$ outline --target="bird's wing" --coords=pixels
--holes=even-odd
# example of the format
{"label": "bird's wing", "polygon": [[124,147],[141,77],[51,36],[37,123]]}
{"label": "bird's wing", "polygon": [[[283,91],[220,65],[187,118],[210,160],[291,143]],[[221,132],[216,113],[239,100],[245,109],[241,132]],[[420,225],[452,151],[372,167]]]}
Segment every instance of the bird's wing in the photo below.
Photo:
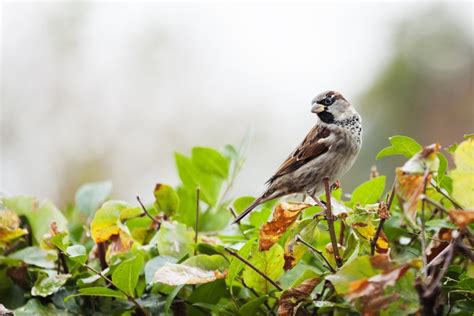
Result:
{"label": "bird's wing", "polygon": [[277,178],[296,170],[305,164],[328,151],[330,146],[326,140],[330,136],[331,132],[328,128],[317,124],[308,134],[303,141],[287,159],[283,163],[276,172],[266,183],[271,183]]}

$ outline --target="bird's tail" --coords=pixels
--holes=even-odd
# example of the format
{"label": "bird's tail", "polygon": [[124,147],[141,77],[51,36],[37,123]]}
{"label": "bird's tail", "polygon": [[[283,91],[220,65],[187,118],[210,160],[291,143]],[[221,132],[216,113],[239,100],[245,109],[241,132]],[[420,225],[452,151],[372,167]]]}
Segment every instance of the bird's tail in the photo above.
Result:
{"label": "bird's tail", "polygon": [[269,192],[267,191],[259,197],[251,204],[241,213],[236,217],[232,223],[233,224],[240,222],[241,220],[251,212],[259,205],[276,197],[278,196],[272,196],[275,194],[268,194]]}

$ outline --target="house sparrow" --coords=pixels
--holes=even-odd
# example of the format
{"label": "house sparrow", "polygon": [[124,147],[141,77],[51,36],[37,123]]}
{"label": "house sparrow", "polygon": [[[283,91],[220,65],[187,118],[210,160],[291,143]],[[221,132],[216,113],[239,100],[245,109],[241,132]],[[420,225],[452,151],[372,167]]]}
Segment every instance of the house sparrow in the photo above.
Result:
{"label": "house sparrow", "polygon": [[362,132],[361,117],[346,99],[340,93],[333,91],[327,91],[318,95],[313,99],[311,112],[316,114],[318,119],[316,124],[297,148],[284,162],[267,182],[268,186],[265,192],[259,197],[244,211],[235,219],[233,223],[239,222],[258,205],[272,199],[295,193],[304,193],[314,197],[322,193],[324,189],[323,178],[328,176],[330,183],[333,183],[351,168],[361,148]]}

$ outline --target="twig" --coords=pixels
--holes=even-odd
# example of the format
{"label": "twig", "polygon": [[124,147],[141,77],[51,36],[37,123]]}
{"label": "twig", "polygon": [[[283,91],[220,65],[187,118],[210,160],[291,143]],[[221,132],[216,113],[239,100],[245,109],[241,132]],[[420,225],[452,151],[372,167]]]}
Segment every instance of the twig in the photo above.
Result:
{"label": "twig", "polygon": [[371,248],[370,255],[374,257],[376,245],[381,232],[383,228],[384,223],[386,219],[385,218],[381,218],[375,234],[373,239],[371,241]]}
{"label": "twig", "polygon": [[154,222],[158,224],[158,229],[161,225],[161,222],[155,218],[150,214],[149,213],[146,209],[139,196],[136,196],[137,201],[138,201],[141,206],[142,209],[146,215],[148,217]]}
{"label": "twig", "polygon": [[436,289],[440,287],[440,282],[442,278],[445,274],[446,273],[452,259],[455,249],[455,244],[452,244],[446,256],[445,260],[441,269],[425,291],[424,290],[423,296],[426,297],[430,297]]}
{"label": "twig", "polygon": [[341,217],[340,222],[339,239],[339,244],[342,245],[344,244],[345,230],[345,225],[343,220]]}
{"label": "twig", "polygon": [[61,265],[64,273],[66,274],[70,273],[69,272],[65,255],[64,254],[62,251],[58,249],[58,254],[60,262],[61,260]]}
{"label": "twig", "polygon": [[421,195],[420,198],[420,199],[425,201],[432,205],[446,214],[448,214],[448,212],[441,204],[425,195]]}
{"label": "twig", "polygon": [[323,259],[327,266],[329,270],[333,273],[337,272],[336,271],[331,265],[329,261],[327,259],[323,254],[323,253],[310,244],[304,240],[302,239],[300,235],[297,235],[296,238],[296,242],[300,242],[301,243],[316,253]]}
{"label": "twig", "polygon": [[264,273],[257,268],[251,263],[247,260],[239,255],[238,253],[226,247],[225,250],[231,255],[235,257],[251,268],[275,287],[276,288],[280,291],[283,291],[283,288],[279,285],[273,280]]}
{"label": "twig", "polygon": [[108,265],[105,258],[106,256],[105,242],[98,242],[97,245],[99,262],[100,262],[101,269],[104,270],[108,267]]}
{"label": "twig", "polygon": [[430,183],[430,184],[437,192],[441,194],[446,198],[453,204],[455,208],[460,209],[464,209],[463,207],[447,194],[438,186],[436,184],[432,179]]}
{"label": "twig", "polygon": [[397,177],[395,177],[391,190],[390,194],[391,195],[387,196],[386,204],[387,202],[387,210],[390,211],[391,206],[393,202],[396,191],[396,189]]}
{"label": "twig", "polygon": [[329,179],[328,177],[324,177],[323,181],[324,183],[326,194],[326,218],[328,225],[331,242],[336,263],[338,267],[342,267],[342,261],[339,252],[334,226],[334,220],[331,209],[331,194],[330,190]]}
{"label": "twig", "polygon": [[130,295],[126,292],[118,287],[114,283],[111,279],[104,275],[99,271],[98,271],[91,267],[86,264],[82,264],[84,267],[96,274],[102,278],[108,283],[112,285],[116,288],[127,297],[128,301],[129,299],[143,315],[148,315],[148,314],[144,308],[136,301],[134,297]]}
{"label": "twig", "polygon": [[200,198],[200,189],[198,186],[196,189],[196,201],[195,220],[195,235],[194,240],[195,244],[194,255],[196,255],[197,249],[198,236],[199,222],[199,218],[200,206],[199,202]]}
{"label": "twig", "polygon": [[[421,243],[422,257],[423,267],[426,267],[427,263],[426,250],[426,246],[425,225],[425,201],[426,200],[422,199],[421,208],[421,230],[420,234],[421,238]],[[428,179],[430,172],[431,171],[427,168],[424,175],[423,184],[423,195],[426,195],[426,191]],[[425,278],[426,276],[427,270],[425,269],[424,268]]]}

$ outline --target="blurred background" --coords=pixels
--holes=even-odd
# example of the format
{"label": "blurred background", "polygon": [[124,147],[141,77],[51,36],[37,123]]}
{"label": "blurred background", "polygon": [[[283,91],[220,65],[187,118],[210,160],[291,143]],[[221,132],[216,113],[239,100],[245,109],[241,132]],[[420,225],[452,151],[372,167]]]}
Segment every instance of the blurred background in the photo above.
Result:
{"label": "blurred background", "polygon": [[461,140],[464,134],[474,132],[473,41],[473,3],[430,4],[425,2],[330,4],[243,4],[68,2],[52,1],[48,2],[2,2],[1,7],[1,151],[0,190],[13,194],[29,194],[50,198],[61,207],[73,200],[75,191],[82,183],[108,179],[114,183],[114,198],[132,201],[137,194],[150,201],[155,182],[178,184],[179,180],[175,170],[173,151],[189,154],[192,146],[200,145],[221,148],[228,143],[238,145],[248,130],[252,130],[246,165],[235,183],[234,195],[256,195],[262,191],[266,180],[303,138],[315,122],[315,116],[310,111],[310,101],[317,93],[330,89],[338,90],[355,105],[363,117],[364,133],[363,149],[355,166],[342,181],[344,190],[349,193],[356,184],[368,179],[371,166],[376,164],[381,174],[390,173],[403,159],[386,158],[375,162],[375,154],[388,144],[388,137],[395,134],[409,135],[424,144],[439,142],[445,146]]}

